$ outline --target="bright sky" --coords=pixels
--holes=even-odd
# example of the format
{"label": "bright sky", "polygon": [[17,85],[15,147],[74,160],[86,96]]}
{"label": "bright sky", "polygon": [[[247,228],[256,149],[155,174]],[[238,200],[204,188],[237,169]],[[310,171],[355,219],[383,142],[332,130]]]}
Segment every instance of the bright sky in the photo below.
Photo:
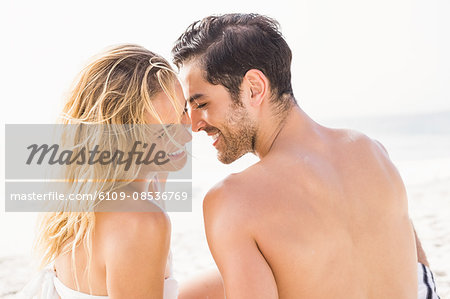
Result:
{"label": "bright sky", "polygon": [[450,17],[450,2],[446,0],[389,0],[367,1],[356,0],[252,1],[233,0],[221,1],[120,1],[27,1],[2,1],[0,9],[0,25],[2,29],[2,101],[2,123],[52,123],[61,106],[62,99],[72,80],[87,60],[106,46],[119,43],[138,43],[168,58],[173,42],[191,22],[211,14],[231,12],[255,12],[272,16],[278,20],[293,52],[293,76],[294,92],[301,106],[316,118],[424,112],[450,109]]}

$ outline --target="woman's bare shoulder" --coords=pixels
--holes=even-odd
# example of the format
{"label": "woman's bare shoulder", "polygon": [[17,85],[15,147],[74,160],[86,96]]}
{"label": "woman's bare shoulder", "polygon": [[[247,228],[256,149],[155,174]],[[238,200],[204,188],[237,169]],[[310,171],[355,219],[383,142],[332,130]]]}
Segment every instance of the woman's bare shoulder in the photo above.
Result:
{"label": "woman's bare shoulder", "polygon": [[168,215],[163,211],[157,212],[106,212],[96,213],[96,222],[95,237],[100,243],[100,247],[106,257],[110,253],[116,253],[120,250],[128,251],[145,250],[150,247],[154,248],[156,247],[165,250],[166,244],[170,239],[171,224]]}

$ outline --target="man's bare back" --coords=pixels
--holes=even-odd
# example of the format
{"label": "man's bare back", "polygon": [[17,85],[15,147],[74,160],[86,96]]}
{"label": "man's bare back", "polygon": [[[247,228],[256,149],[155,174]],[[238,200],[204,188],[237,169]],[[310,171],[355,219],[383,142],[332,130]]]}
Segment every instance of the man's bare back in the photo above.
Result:
{"label": "man's bare back", "polygon": [[[406,192],[401,179],[381,145],[367,137],[352,131],[329,129],[314,122],[298,105],[291,83],[291,70],[292,52],[280,32],[276,21],[265,16],[254,14],[228,14],[220,16],[209,16],[193,23],[177,40],[173,49],[174,62],[179,69],[184,94],[189,104],[193,132],[205,131],[212,139],[212,145],[216,148],[218,160],[226,164],[232,163],[248,152],[258,156],[260,161],[243,172],[231,175],[208,192],[204,201],[205,228],[209,246],[223,281],[226,299],[305,298],[417,298],[419,270],[413,228],[408,216]],[[212,298],[207,292],[191,296],[197,289],[213,289],[219,285],[217,275],[206,280],[192,292],[179,292],[182,298]]]}
{"label": "man's bare back", "polygon": [[268,154],[258,163],[239,174],[233,174],[208,193],[204,205],[205,226],[212,253],[224,278],[226,293],[229,298],[277,298],[310,298],[417,298],[417,261],[413,229],[409,219],[406,194],[401,178],[381,145],[365,136],[354,131],[329,129],[316,124],[296,106],[291,112]]}

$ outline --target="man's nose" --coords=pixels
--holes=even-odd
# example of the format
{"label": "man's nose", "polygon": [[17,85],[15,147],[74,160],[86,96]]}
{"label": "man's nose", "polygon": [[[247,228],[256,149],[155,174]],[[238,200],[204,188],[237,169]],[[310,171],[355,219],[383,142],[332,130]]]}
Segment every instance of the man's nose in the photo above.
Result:
{"label": "man's nose", "polygon": [[197,111],[193,110],[191,113],[191,117],[192,129],[193,132],[199,132],[202,128],[206,126],[206,122],[202,119],[201,115],[202,114]]}

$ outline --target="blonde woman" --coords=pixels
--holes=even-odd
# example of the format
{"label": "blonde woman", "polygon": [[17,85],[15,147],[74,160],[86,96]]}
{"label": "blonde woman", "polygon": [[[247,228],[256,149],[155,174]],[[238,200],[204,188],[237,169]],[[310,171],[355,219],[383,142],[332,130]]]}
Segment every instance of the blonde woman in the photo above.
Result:
{"label": "blonde woman", "polygon": [[[107,50],[93,59],[82,71],[64,108],[62,116],[64,124],[87,126],[88,130],[81,134],[86,127],[76,127],[76,135],[65,134],[66,143],[79,150],[83,145],[89,148],[99,143],[103,149],[117,150],[126,147],[132,138],[157,140],[167,152],[167,167],[142,164],[125,165],[120,163],[104,165],[71,165],[64,170],[69,187],[73,191],[92,193],[96,191],[115,192],[125,199],[120,201],[101,201],[97,194],[96,200],[64,203],[60,210],[46,213],[40,221],[36,250],[42,262],[43,271],[22,292],[27,298],[60,298],[64,299],[87,298],[157,298],[172,299],[177,298],[178,288],[171,271],[170,240],[171,224],[164,210],[145,200],[131,200],[135,194],[160,191],[164,188],[164,178],[169,170],[180,169],[186,161],[186,151],[183,145],[192,139],[189,131],[167,129],[172,125],[182,124],[189,126],[190,122],[181,88],[176,76],[167,61],[161,57],[137,45],[121,45]],[[162,128],[163,133],[157,136],[145,125]],[[105,136],[105,127],[109,131]],[[149,212],[132,212],[136,210]]]}

